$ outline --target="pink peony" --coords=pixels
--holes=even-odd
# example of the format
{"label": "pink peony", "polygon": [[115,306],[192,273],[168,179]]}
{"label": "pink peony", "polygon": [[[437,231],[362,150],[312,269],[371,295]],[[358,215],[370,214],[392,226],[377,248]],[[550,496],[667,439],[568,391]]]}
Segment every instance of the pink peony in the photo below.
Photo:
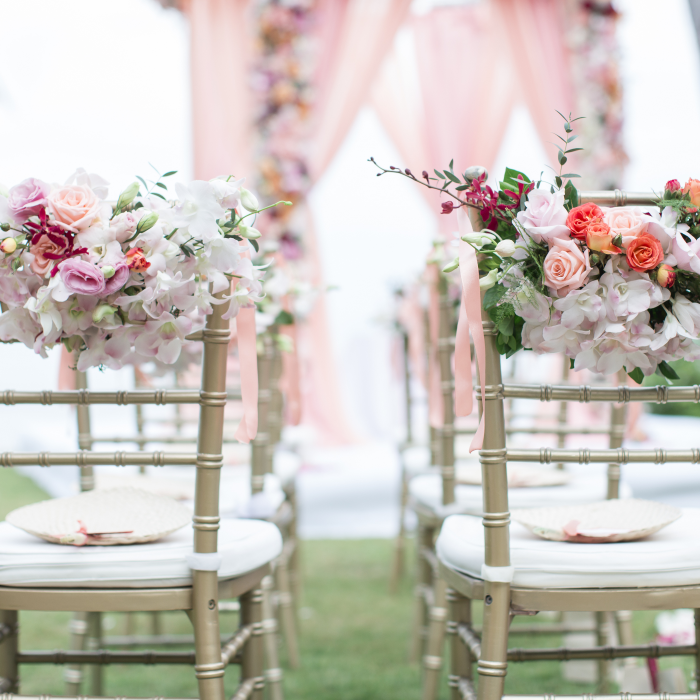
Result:
{"label": "pink peony", "polygon": [[88,186],[78,185],[62,187],[51,192],[48,198],[48,205],[56,221],[65,228],[74,232],[80,231],[90,226],[99,215],[102,203]]}
{"label": "pink peony", "polygon": [[556,291],[562,296],[583,286],[591,270],[588,249],[584,253],[573,240],[553,239],[553,244],[544,261],[545,282],[547,286]]}
{"label": "pink peony", "polygon": [[64,285],[71,293],[90,295],[101,295],[105,292],[106,282],[103,273],[97,266],[93,264],[75,257],[73,257],[59,264],[59,272]]}
{"label": "pink peony", "polygon": [[35,178],[29,178],[10,189],[8,197],[8,204],[13,213],[17,216],[26,220],[30,215],[37,214],[47,203],[47,198],[51,189],[48,184]]}

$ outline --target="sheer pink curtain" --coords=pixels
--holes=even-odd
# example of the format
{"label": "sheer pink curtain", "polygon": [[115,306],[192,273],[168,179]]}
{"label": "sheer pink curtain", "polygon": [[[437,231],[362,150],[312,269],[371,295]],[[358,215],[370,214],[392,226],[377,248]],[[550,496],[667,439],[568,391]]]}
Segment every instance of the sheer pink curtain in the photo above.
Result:
{"label": "sheer pink curtain", "polygon": [[561,117],[556,114],[556,109],[566,115],[574,108],[573,88],[567,47],[565,43],[566,29],[563,14],[566,5],[558,0],[491,0],[495,19],[503,33],[502,49],[510,54],[510,61],[519,84],[522,100],[527,106],[542,142],[554,165],[557,152],[548,144],[555,140],[552,133],[563,134]]}

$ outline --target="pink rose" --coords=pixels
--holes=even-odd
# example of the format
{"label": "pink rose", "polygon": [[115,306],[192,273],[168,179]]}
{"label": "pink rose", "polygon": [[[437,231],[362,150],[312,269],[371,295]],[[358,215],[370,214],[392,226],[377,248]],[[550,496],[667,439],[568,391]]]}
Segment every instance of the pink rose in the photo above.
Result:
{"label": "pink rose", "polygon": [[48,205],[56,221],[65,228],[74,232],[80,231],[88,227],[99,215],[102,203],[88,186],[78,185],[66,186],[53,190],[48,197]]}
{"label": "pink rose", "polygon": [[121,289],[125,285],[130,275],[129,265],[125,262],[121,261],[113,265],[114,269],[114,275],[107,279],[105,284],[104,297]]}
{"label": "pink rose", "polygon": [[110,230],[114,232],[116,241],[123,243],[133,236],[139,222],[139,217],[131,212],[125,212],[118,215],[111,220],[109,224]]}
{"label": "pink rose", "polygon": [[[62,259],[69,250],[71,246],[71,240],[66,236],[52,232],[41,234],[37,241],[30,246],[29,251],[34,257],[30,264],[32,271],[36,274],[41,276],[45,275],[56,261]],[[35,236],[33,240],[37,240]]]}
{"label": "pink rose", "polygon": [[567,218],[567,211],[564,205],[565,195],[563,191],[558,190],[553,193],[544,189],[533,189],[528,195],[525,211],[518,212],[517,219],[536,243],[546,242],[551,246],[554,239],[567,239],[571,236],[566,224]]}
{"label": "pink rose", "polygon": [[604,215],[604,221],[610,228],[614,240],[619,234],[622,238],[622,245],[625,249],[632,240],[642,233],[645,233],[650,219],[644,215],[641,209],[637,207],[618,207],[608,209]]}
{"label": "pink rose", "polygon": [[59,264],[59,269],[62,281],[66,288],[72,293],[88,295],[95,295],[99,296],[103,294],[106,286],[106,282],[102,271],[95,265],[86,261],[73,257]]}
{"label": "pink rose", "polygon": [[553,244],[544,261],[545,282],[547,286],[556,291],[562,296],[583,286],[591,270],[588,250],[582,251],[573,240],[553,239]]}
{"label": "pink rose", "polygon": [[30,215],[38,213],[47,203],[47,196],[50,192],[51,188],[48,184],[40,180],[33,178],[28,178],[19,184],[11,188],[8,195],[8,204],[13,213],[18,217],[26,220]]}

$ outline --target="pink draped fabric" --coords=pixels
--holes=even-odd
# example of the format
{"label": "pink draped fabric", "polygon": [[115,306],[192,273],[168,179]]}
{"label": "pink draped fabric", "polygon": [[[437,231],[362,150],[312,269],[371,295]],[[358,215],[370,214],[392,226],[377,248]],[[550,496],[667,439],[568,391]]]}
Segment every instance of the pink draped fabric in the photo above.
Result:
{"label": "pink draped fabric", "polygon": [[[494,25],[492,7],[486,3],[471,6],[437,8],[427,15],[414,18],[411,26],[415,40],[415,63],[395,50],[385,63],[373,87],[372,104],[405,161],[418,175],[425,168],[432,175],[433,168],[444,169],[453,158],[457,171],[476,164],[491,168],[496,157],[517,93],[508,55],[502,49],[502,32]],[[422,190],[433,210],[439,212],[440,194]],[[452,217],[439,217],[443,232],[451,232],[456,227]],[[466,64],[458,70],[454,70],[454,56],[465,54]],[[418,81],[411,80],[417,65]]]}
{"label": "pink draped fabric", "polygon": [[59,368],[58,387],[60,391],[72,391],[76,389],[76,372],[71,368],[75,366],[75,361],[73,355],[66,348],[64,344],[61,349],[61,355]]}
{"label": "pink draped fabric", "polygon": [[566,30],[563,15],[565,4],[557,0],[491,0],[494,10],[494,18],[504,35],[502,49],[510,53],[510,62],[517,77],[522,99],[527,106],[541,140],[554,164],[556,160],[556,152],[548,144],[554,140],[552,133],[562,134],[562,119],[556,113],[555,109],[566,115],[574,108],[574,99],[567,46],[564,41]]}
{"label": "pink draped fabric", "polygon": [[[248,86],[248,70],[253,50],[248,12],[251,0],[189,0],[182,5],[190,20],[191,32],[192,96],[196,178],[211,178],[224,172],[251,173],[253,133],[253,102]],[[344,139],[366,97],[377,68],[393,41],[394,35],[409,11],[411,0],[319,0],[318,31],[320,42],[315,75],[314,141],[310,161],[310,171],[314,182],[322,175]],[[345,442],[356,439],[345,415],[328,327],[325,297],[321,291],[313,312],[300,330],[300,344],[308,347],[312,359],[302,367],[306,384],[304,409],[331,440]],[[313,282],[322,290],[324,281],[314,233],[309,225],[305,240],[313,271]]]}
{"label": "pink draped fabric", "polygon": [[207,179],[223,174],[246,174],[251,172],[251,129],[253,109],[252,95],[248,87],[249,73],[253,47],[252,42],[253,33],[249,15],[250,0],[189,0],[182,6],[189,19],[190,29],[191,96],[193,132],[194,167],[195,177]]}
{"label": "pink draped fabric", "polygon": [[420,289],[418,285],[413,285],[402,300],[397,311],[398,320],[408,336],[408,353],[413,376],[417,377],[423,386],[427,388],[425,360],[425,315],[424,310],[420,303]]}

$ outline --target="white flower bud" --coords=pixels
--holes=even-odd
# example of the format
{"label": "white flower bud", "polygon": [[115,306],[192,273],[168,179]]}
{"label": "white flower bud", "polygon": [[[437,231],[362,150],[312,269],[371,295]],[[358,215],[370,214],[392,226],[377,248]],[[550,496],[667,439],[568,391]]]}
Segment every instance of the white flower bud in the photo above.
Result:
{"label": "white flower bud", "polygon": [[459,258],[457,257],[450,263],[449,263],[443,267],[442,271],[445,273],[449,273],[454,271],[455,270],[459,267]]}
{"label": "white flower bud", "polygon": [[0,245],[0,251],[8,255],[14,253],[17,247],[17,241],[13,238],[9,237],[4,239]]}
{"label": "white flower bud", "polygon": [[156,212],[149,211],[142,216],[137,225],[136,230],[138,234],[144,233],[144,232],[149,230],[157,223],[159,216]]}
{"label": "white flower bud", "polygon": [[133,201],[137,195],[139,190],[139,182],[134,182],[125,188],[119,196],[117,203],[117,208],[120,212]]}
{"label": "white flower bud", "polygon": [[241,188],[240,192],[241,202],[242,206],[249,212],[256,212],[259,208],[259,204],[257,199],[254,194],[245,188]]}
{"label": "white flower bud", "polygon": [[514,254],[515,250],[515,242],[509,239],[504,239],[497,244],[495,251],[501,258],[505,258],[510,257]]}
{"label": "white flower bud", "polygon": [[238,234],[242,237],[248,239],[256,239],[260,238],[261,234],[257,229],[243,225],[240,225],[238,229]]}
{"label": "white flower bud", "polygon": [[96,307],[93,312],[92,315],[93,322],[98,323],[102,321],[106,316],[116,314],[117,309],[107,304],[101,304]]}
{"label": "white flower bud", "polygon": [[498,269],[493,269],[485,276],[480,279],[479,283],[480,289],[487,290],[494,286],[497,282],[498,274],[499,273]]}
{"label": "white flower bud", "polygon": [[467,234],[461,237],[462,240],[474,246],[479,247],[485,245],[494,240],[494,236],[490,234],[478,232],[472,232],[474,233]]}
{"label": "white flower bud", "polygon": [[101,270],[105,278],[105,279],[109,279],[114,276],[114,275],[116,271],[114,267],[112,266],[107,265],[102,267]]}

